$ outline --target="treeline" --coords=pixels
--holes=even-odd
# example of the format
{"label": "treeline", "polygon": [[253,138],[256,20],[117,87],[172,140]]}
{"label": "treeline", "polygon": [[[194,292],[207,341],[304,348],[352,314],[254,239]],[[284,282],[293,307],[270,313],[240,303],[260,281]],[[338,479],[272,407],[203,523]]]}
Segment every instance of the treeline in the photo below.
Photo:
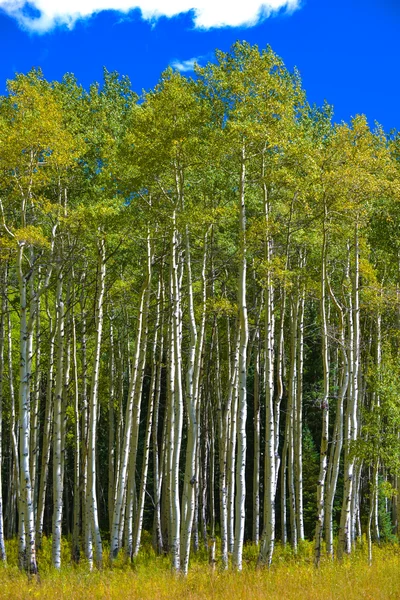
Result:
{"label": "treeline", "polygon": [[61,535],[71,536],[73,561],[83,556],[101,567],[104,540],[109,541],[111,562],[122,548],[134,560],[139,550],[143,526],[151,531],[156,552],[169,552],[173,569],[187,573],[190,553],[205,543],[214,559],[241,569],[244,540],[259,543],[259,564],[271,565],[276,537],[296,549],[305,537],[314,537],[316,565],[325,549],[329,555],[350,553],[364,532],[370,540],[398,534],[400,395],[399,327],[400,315],[400,140],[358,116],[349,123],[333,124],[331,108],[309,106],[297,72],[291,74],[274,52],[239,42],[188,79],[168,69],[154,90],[136,97],[127,79],[105,71],[103,85],[84,90],[71,75],[49,83],[38,69],[8,82],[8,94],[0,98],[0,416],[1,432],[0,557],[6,561],[5,539],[18,535],[20,566],[37,573],[37,550],[44,534],[52,535],[53,565],[61,567]]}

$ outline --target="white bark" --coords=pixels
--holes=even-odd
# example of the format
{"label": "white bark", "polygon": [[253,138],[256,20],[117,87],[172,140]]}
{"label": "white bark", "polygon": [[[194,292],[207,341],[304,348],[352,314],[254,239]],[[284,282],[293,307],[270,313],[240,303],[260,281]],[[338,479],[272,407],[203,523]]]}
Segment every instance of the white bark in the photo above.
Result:
{"label": "white bark", "polygon": [[239,359],[239,387],[238,410],[238,432],[236,478],[235,521],[235,536],[233,554],[233,562],[238,571],[242,570],[242,559],[245,521],[245,500],[246,494],[245,475],[247,442],[246,433],[247,407],[247,356],[248,334],[248,324],[246,298],[246,272],[247,268],[246,255],[246,221],[245,198],[245,180],[246,176],[245,163],[245,147],[243,143],[241,155],[241,162],[239,208],[239,226],[240,236],[239,251],[240,255],[239,264],[238,295],[238,303],[240,330]]}
{"label": "white bark", "polygon": [[145,308],[148,304],[147,300],[149,292],[150,282],[150,272],[148,267],[141,293],[138,314],[138,321],[135,350],[131,371],[125,417],[124,429],[119,470],[118,487],[115,498],[112,529],[110,533],[110,559],[111,563],[117,556],[120,545],[121,530],[123,525],[123,515],[124,497],[127,484],[128,467],[130,452],[132,432],[132,418],[136,388],[136,381],[138,376],[140,356],[140,352],[142,348],[142,339],[144,324],[147,319],[145,312]]}
{"label": "white bark", "polygon": [[62,524],[63,500],[63,472],[62,465],[63,435],[63,409],[62,411],[63,397],[64,365],[64,312],[62,271],[60,266],[57,273],[57,287],[56,302],[57,318],[56,322],[57,336],[57,362],[54,401],[53,434],[53,511],[52,534],[52,556],[53,566],[59,570],[61,566],[61,546]]}
{"label": "white bark", "polygon": [[156,362],[157,352],[157,347],[160,323],[160,304],[161,282],[158,283],[157,300],[156,319],[154,329],[154,335],[151,355],[152,359],[152,372],[149,391],[147,417],[146,422],[145,433],[144,450],[141,479],[140,484],[138,506],[133,533],[133,548],[132,555],[134,559],[139,552],[141,535],[143,522],[143,517],[147,479],[150,449],[150,441],[152,432],[153,416],[155,400],[156,387],[157,371],[158,371]]}
{"label": "white bark", "polygon": [[170,544],[171,552],[172,568],[175,572],[180,570],[180,510],[179,487],[179,466],[183,420],[183,408],[182,381],[181,377],[182,369],[181,342],[181,308],[180,287],[178,274],[177,247],[178,242],[175,221],[175,213],[174,211],[173,222],[173,230],[171,246],[172,276],[172,319],[173,361],[171,361],[171,369],[174,379],[174,392],[172,396],[174,420],[174,441],[172,459],[171,484],[171,537]]}
{"label": "white bark", "polygon": [[[30,413],[29,409],[30,393],[30,376],[31,350],[30,343],[32,336],[32,314],[28,321],[27,276],[23,273],[24,251],[24,242],[19,242],[17,253],[17,268],[20,298],[20,373],[19,396],[19,417],[20,435],[19,439],[20,483],[19,518],[24,525],[27,540],[26,551],[26,564],[28,572],[36,574],[37,569],[35,538],[35,523],[30,472]],[[22,537],[22,531],[20,531],[20,551],[25,546]]]}
{"label": "white bark", "polygon": [[359,296],[359,251],[358,224],[356,222],[354,240],[354,263],[352,281],[352,288],[348,318],[349,322],[350,364],[350,381],[348,402],[346,414],[345,445],[344,478],[344,489],[339,533],[338,554],[340,559],[344,553],[350,554],[352,543],[353,517],[351,509],[356,487],[355,458],[350,452],[350,446],[358,437],[358,424],[357,420],[358,406],[360,349]]}
{"label": "white bark", "polygon": [[342,368],[340,388],[338,393],[335,422],[329,461],[326,494],[325,517],[325,534],[327,555],[333,556],[333,527],[332,518],[333,506],[339,472],[341,455],[343,443],[343,435],[344,401],[347,392],[349,380],[349,374],[347,350],[345,344],[345,320],[344,311],[335,296],[327,277],[327,283],[330,295],[339,316],[339,337],[338,341],[342,358]]}
{"label": "white bark", "polygon": [[102,565],[102,543],[99,525],[96,485],[96,454],[97,432],[98,408],[98,394],[101,346],[103,323],[103,301],[105,289],[106,265],[106,261],[105,242],[103,238],[98,241],[98,285],[96,302],[95,323],[96,327],[95,336],[92,382],[89,403],[88,455],[87,507],[86,507],[88,523],[96,554],[96,562],[99,569]]}
{"label": "white bark", "polygon": [[[270,266],[271,256],[271,242],[269,228],[270,210],[266,187],[264,183],[264,206],[267,232],[265,244],[265,260],[267,270],[265,288],[265,321],[264,325],[265,347],[264,355],[265,359],[264,375],[265,401],[266,410],[265,419],[264,495],[263,516],[263,530],[258,563],[269,567],[272,561],[275,541],[275,504],[277,468],[276,459],[278,455],[279,434],[275,430],[275,425],[279,426],[279,403],[276,407],[276,411],[274,415],[274,338],[275,334],[274,311],[274,290],[271,278]],[[283,324],[283,313],[281,319]]]}
{"label": "white bark", "polygon": [[317,488],[317,517],[315,534],[314,561],[315,565],[319,566],[321,554],[321,546],[324,522],[325,494],[325,488],[326,476],[328,465],[328,446],[329,424],[329,357],[328,334],[328,327],[326,311],[326,281],[327,279],[326,272],[327,240],[326,221],[326,206],[325,213],[323,235],[323,241],[321,265],[321,327],[322,349],[323,377],[323,392],[321,401],[322,419],[319,478]]}
{"label": "white bark", "polygon": [[139,355],[138,367],[135,382],[132,417],[132,429],[128,470],[129,470],[126,493],[125,534],[125,552],[128,557],[132,558],[133,552],[133,521],[137,514],[136,471],[137,454],[139,435],[142,395],[143,384],[146,359],[148,332],[148,316],[150,299],[151,285],[152,250],[150,238],[150,231],[148,231],[147,242],[147,275],[149,283],[146,293],[144,309],[143,330]]}
{"label": "white bark", "polygon": [[73,510],[73,524],[72,547],[72,558],[74,562],[79,562],[80,554],[80,519],[81,515],[80,504],[80,470],[81,462],[80,458],[81,448],[80,422],[79,399],[79,381],[77,351],[76,324],[74,312],[72,312],[72,349],[74,380],[74,402],[73,406],[74,410],[74,483]]}
{"label": "white bark", "polygon": [[2,446],[3,424],[3,413],[4,381],[5,341],[5,326],[6,304],[6,297],[5,295],[7,272],[6,266],[1,274],[3,279],[2,284],[3,289],[1,303],[0,326],[0,561],[6,563],[6,552],[4,536],[3,502],[3,490],[2,469],[3,459]]}
{"label": "white bark", "polygon": [[203,262],[202,269],[202,313],[199,337],[198,335],[194,309],[190,243],[188,226],[185,237],[186,247],[186,261],[189,305],[189,317],[190,339],[188,364],[186,376],[186,405],[188,417],[188,436],[186,452],[186,459],[182,505],[182,511],[183,515],[181,533],[181,568],[184,574],[188,573],[191,537],[195,506],[195,498],[197,481],[196,476],[196,460],[198,448],[198,426],[197,417],[200,371],[205,327],[206,309],[206,282],[205,275],[207,251],[207,234],[204,240]]}

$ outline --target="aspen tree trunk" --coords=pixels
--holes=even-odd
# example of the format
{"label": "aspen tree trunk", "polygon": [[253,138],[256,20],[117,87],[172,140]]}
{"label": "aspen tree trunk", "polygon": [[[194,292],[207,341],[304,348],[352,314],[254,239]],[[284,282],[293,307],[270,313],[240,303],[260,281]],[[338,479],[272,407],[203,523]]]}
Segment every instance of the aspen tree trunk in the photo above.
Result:
{"label": "aspen tree trunk", "polygon": [[52,534],[52,556],[53,566],[59,570],[61,567],[61,546],[62,524],[63,500],[63,471],[62,467],[63,433],[63,412],[62,408],[63,398],[64,366],[64,304],[62,296],[63,292],[63,284],[62,267],[60,266],[57,273],[57,284],[56,305],[57,317],[56,321],[57,337],[57,365],[54,398],[53,446],[53,511]]}
{"label": "aspen tree trunk", "polygon": [[172,307],[173,290],[172,273],[172,259],[169,268],[170,279],[169,284],[170,288],[169,293],[170,302],[169,311],[167,363],[168,373],[167,406],[167,413],[166,417],[168,437],[167,444],[168,445],[165,462],[166,466],[166,475],[165,479],[166,487],[165,518],[167,526],[164,531],[163,540],[167,539],[167,547],[169,552],[171,547],[172,531],[172,491],[173,469],[173,462],[175,429],[174,423],[175,415],[174,407],[175,385],[175,378],[173,365],[175,348],[174,341],[174,335]]}
{"label": "aspen tree trunk", "polygon": [[70,536],[71,530],[70,507],[69,501],[70,495],[68,492],[68,486],[65,482],[65,466],[67,454],[66,441],[67,415],[67,409],[69,397],[69,392],[71,368],[71,282],[69,278],[66,291],[64,337],[65,338],[64,349],[65,354],[64,358],[63,381],[62,407],[61,436],[62,445],[61,446],[61,470],[63,485],[65,511],[66,535]]}
{"label": "aspen tree trunk", "polygon": [[325,211],[323,229],[323,241],[321,265],[321,327],[322,349],[323,377],[323,394],[321,402],[322,416],[322,425],[320,455],[320,461],[319,478],[317,488],[317,517],[315,534],[314,561],[315,565],[319,566],[321,554],[321,549],[324,521],[325,493],[325,486],[328,463],[329,410],[329,358],[328,335],[328,326],[326,312],[326,305],[327,301],[326,294],[326,271],[327,237],[326,222],[327,214],[325,205]]}
{"label": "aspen tree trunk", "polygon": [[[10,470],[10,479],[11,483],[10,490],[10,496],[11,502],[8,502],[8,514],[9,516],[7,530],[7,537],[9,538],[13,536],[16,530],[16,520],[17,504],[19,504],[20,490],[19,463],[18,444],[19,444],[18,435],[18,430],[16,422],[16,411],[15,406],[16,404],[14,382],[13,357],[12,326],[8,296],[7,285],[4,286],[4,298],[6,299],[7,315],[7,331],[8,353],[8,374],[10,402],[10,434],[12,450],[12,471]],[[19,522],[19,528],[22,533],[24,530],[23,523]],[[23,532],[18,538],[25,540],[25,535]]]}
{"label": "aspen tree trunk", "polygon": [[[304,316],[305,294],[305,285],[301,284],[298,315],[297,351],[296,364],[297,368],[296,385],[296,420],[295,443],[295,471],[296,493],[297,519],[297,525],[298,539],[300,542],[304,541],[304,523],[303,500],[303,470],[302,445],[303,423],[303,379],[304,357]],[[301,262],[301,268],[305,270],[305,259],[303,258]]]}
{"label": "aspen tree trunk", "polygon": [[360,508],[360,487],[361,481],[362,461],[357,460],[355,464],[354,492],[352,499],[351,510],[352,519],[351,542],[351,549],[355,550],[356,546],[356,542],[361,539],[362,531],[361,531]]}
{"label": "aspen tree trunk", "polygon": [[191,524],[193,519],[195,474],[196,466],[195,462],[197,445],[197,433],[198,429],[197,418],[197,405],[194,387],[194,373],[197,343],[197,328],[194,311],[190,247],[188,226],[186,226],[185,236],[186,250],[185,260],[187,273],[188,297],[189,321],[190,340],[188,351],[188,362],[186,374],[186,392],[185,396],[188,421],[186,460],[182,502],[181,554],[182,566],[182,571],[186,574],[188,565],[191,531]]}
{"label": "aspen tree trunk", "polygon": [[[164,421],[162,431],[162,442],[160,456],[160,479],[159,486],[161,498],[160,511],[160,519],[162,546],[164,553],[168,552],[169,544],[170,506],[171,493],[170,486],[170,458],[169,454],[170,428],[171,421],[170,416],[169,382],[168,380],[167,395],[167,401],[164,413]],[[170,321],[170,316],[168,313],[168,330],[166,339],[169,340],[170,331],[169,327]],[[167,349],[167,359],[166,364],[168,369],[169,363],[169,355]]]}
{"label": "aspen tree trunk", "polygon": [[109,392],[108,415],[108,429],[109,433],[108,440],[108,509],[109,528],[111,532],[114,507],[114,496],[116,463],[115,458],[115,409],[114,405],[115,401],[115,367],[114,344],[114,333],[113,318],[111,315],[110,319],[109,340],[110,348],[109,369],[110,387]]}
{"label": "aspen tree trunk", "polygon": [[102,544],[99,523],[97,502],[96,479],[96,453],[97,431],[98,409],[98,394],[100,363],[100,356],[102,336],[103,320],[103,302],[105,287],[106,265],[106,254],[104,237],[98,243],[98,286],[96,303],[95,322],[96,327],[95,336],[95,344],[93,362],[93,370],[91,390],[89,402],[88,458],[87,504],[87,526],[90,530],[95,549],[97,566],[101,569],[102,563]]}
{"label": "aspen tree trunk", "polygon": [[358,431],[357,415],[358,411],[359,373],[360,349],[359,296],[359,251],[358,224],[356,221],[354,240],[354,262],[352,282],[351,302],[349,310],[350,351],[350,391],[347,408],[346,421],[344,476],[344,486],[343,499],[340,523],[338,547],[338,558],[342,557],[344,553],[350,554],[352,541],[352,516],[351,509],[355,488],[355,459],[350,453],[350,444],[357,439]]}
{"label": "aspen tree trunk", "polygon": [[186,575],[188,571],[191,538],[195,506],[195,497],[197,481],[196,476],[196,461],[198,449],[198,424],[197,419],[199,386],[201,361],[205,328],[206,310],[206,282],[205,275],[207,251],[207,233],[204,239],[203,263],[202,268],[202,312],[199,336],[198,335],[194,309],[189,230],[186,226],[185,238],[186,246],[186,260],[188,291],[190,340],[188,364],[186,376],[186,405],[188,417],[188,435],[186,453],[186,460],[182,504],[181,549],[180,547],[182,572]]}
{"label": "aspen tree trunk", "polygon": [[22,523],[24,527],[27,540],[26,551],[26,562],[21,555],[21,559],[26,565],[29,573],[36,574],[37,568],[35,537],[35,521],[30,472],[30,454],[29,450],[30,430],[30,414],[29,410],[30,392],[30,368],[31,350],[30,346],[32,321],[32,314],[28,320],[27,311],[28,307],[27,290],[27,277],[23,274],[24,251],[24,242],[19,242],[17,253],[17,269],[20,298],[20,342],[19,346],[20,358],[19,410],[19,420],[20,434],[19,438],[20,482],[19,519],[21,524],[20,533],[20,555],[25,549],[25,539],[22,539]]}
{"label": "aspen tree trunk", "polygon": [[152,359],[152,372],[148,400],[148,406],[145,433],[144,450],[141,479],[140,485],[138,506],[133,533],[133,546],[132,557],[135,558],[139,552],[141,536],[143,521],[143,517],[149,460],[150,448],[150,442],[152,430],[156,385],[157,371],[157,362],[156,362],[158,338],[160,323],[160,305],[161,283],[159,280],[157,295],[156,319],[154,329],[154,337],[151,355]]}
{"label": "aspen tree trunk", "polygon": [[[379,459],[377,459],[374,465],[373,476],[373,494],[374,500],[373,504],[374,508],[373,513],[373,533],[375,541],[379,543],[380,539],[379,524]],[[382,317],[379,309],[376,318],[376,336],[375,359],[376,366],[379,372],[382,360],[382,350],[381,346],[382,340]],[[380,408],[380,397],[378,393],[374,393],[372,410]],[[381,298],[383,294],[383,290],[381,290]],[[372,562],[372,555],[371,560]]]}
{"label": "aspen tree trunk", "polygon": [[372,546],[372,523],[374,515],[377,513],[377,504],[378,492],[377,488],[378,484],[378,477],[379,459],[375,459],[373,467],[372,477],[369,483],[370,489],[370,502],[368,518],[367,531],[368,553],[368,558],[369,566],[372,566],[373,557]]}
{"label": "aspen tree trunk", "polygon": [[255,346],[254,371],[254,415],[253,419],[254,439],[253,475],[253,520],[252,535],[253,543],[258,545],[259,541],[260,513],[260,426],[260,345],[259,336],[257,335]]}
{"label": "aspen tree trunk", "polygon": [[297,515],[295,484],[295,452],[294,448],[295,438],[295,430],[297,382],[296,378],[297,370],[297,344],[299,301],[298,290],[294,291],[295,297],[292,297],[290,351],[290,365],[289,370],[287,418],[286,432],[288,439],[287,469],[288,475],[289,508],[290,524],[290,538],[292,547],[295,553],[297,552],[297,530],[296,513]]}
{"label": "aspen tree trunk", "polygon": [[215,526],[215,434],[216,434],[214,422],[214,417],[211,403],[211,399],[209,396],[208,408],[210,427],[209,454],[209,493],[210,535],[208,543],[209,549],[209,564],[214,570],[216,561],[215,556],[216,547]]}
{"label": "aspen tree trunk", "polygon": [[136,474],[137,451],[138,447],[143,383],[146,360],[148,329],[148,318],[151,287],[151,279],[152,251],[150,237],[150,233],[148,230],[147,243],[147,272],[149,280],[149,285],[147,289],[144,309],[143,332],[139,356],[138,371],[136,376],[133,403],[132,420],[132,431],[130,449],[130,454],[128,467],[129,471],[128,476],[126,495],[125,532],[125,552],[128,557],[132,558],[133,552],[133,518],[136,517],[137,511]]}
{"label": "aspen tree trunk", "polygon": [[341,382],[337,401],[335,422],[329,461],[329,466],[327,478],[326,500],[325,513],[325,532],[326,548],[328,556],[333,556],[333,525],[332,521],[333,505],[335,496],[340,464],[340,460],[343,443],[343,413],[344,401],[347,392],[349,379],[348,358],[345,343],[345,321],[344,312],[334,294],[327,277],[327,283],[330,295],[338,313],[339,319],[339,341],[342,359],[342,367]]}
{"label": "aspen tree trunk", "polygon": [[[161,306],[160,307],[161,316],[160,335],[160,340],[157,365],[157,374],[154,404],[154,412],[152,426],[153,467],[154,495],[154,512],[153,535],[153,544],[157,554],[161,554],[163,547],[163,542],[161,522],[161,494],[163,469],[165,449],[165,431],[162,440],[162,457],[159,456],[158,431],[160,399],[161,395],[161,381],[163,364],[164,346],[164,282],[160,279]],[[162,272],[162,264],[161,266],[161,274]]]}
{"label": "aspen tree trunk", "polygon": [[72,307],[72,316],[71,320],[72,334],[72,354],[74,378],[74,468],[74,479],[73,512],[72,552],[72,560],[79,563],[80,555],[80,519],[81,515],[80,504],[80,471],[81,459],[80,455],[81,451],[80,422],[79,399],[79,379],[77,353],[77,343],[75,315]]}
{"label": "aspen tree trunk", "polygon": [[[281,286],[280,301],[280,318],[278,334],[278,340],[276,356],[276,398],[274,408],[275,457],[275,489],[274,494],[276,497],[276,492],[281,461],[279,453],[280,437],[280,411],[284,390],[283,382],[284,377],[285,322],[287,297],[286,282],[286,276],[284,276]],[[282,492],[281,507],[281,517],[282,543],[285,544],[287,539],[286,520],[286,452],[282,454],[282,465],[281,488]],[[286,237],[285,266],[285,271],[288,271],[292,232],[291,228],[296,194],[294,194],[292,198]],[[273,288],[272,285],[270,294],[272,322],[271,335],[271,343],[273,346],[274,340],[274,305]],[[267,248],[270,257],[271,250]],[[268,206],[266,214],[269,214]],[[270,377],[274,378],[272,372]],[[267,200],[266,192],[264,195]]]}
{"label": "aspen tree trunk", "polygon": [[3,281],[2,282],[2,292],[0,322],[0,561],[6,563],[6,553],[4,535],[3,502],[3,484],[2,473],[3,457],[2,448],[3,420],[4,374],[5,325],[6,305],[6,297],[4,292],[6,288],[7,268],[6,266],[1,273]]}
{"label": "aspen tree trunk", "polygon": [[[40,294],[36,299],[35,297],[33,276],[31,279],[31,293],[32,313],[36,314],[35,323],[36,330],[35,335],[35,371],[33,387],[31,395],[31,406],[30,410],[31,414],[30,449],[30,465],[32,488],[32,494],[35,516],[37,516],[38,478],[38,473],[37,468],[39,456],[39,441],[38,437],[39,421],[40,382],[41,372],[41,321],[40,316],[41,303]],[[38,288],[40,288],[40,265],[37,270],[38,274]]]}
{"label": "aspen tree trunk", "polygon": [[44,513],[49,465],[51,446],[51,436],[53,416],[53,380],[54,360],[55,340],[57,329],[54,325],[50,310],[47,305],[46,309],[49,326],[49,350],[47,378],[45,414],[43,428],[43,435],[41,459],[40,479],[39,483],[38,502],[36,526],[36,543],[38,548],[41,548],[42,542]]}
{"label": "aspen tree trunk", "polygon": [[118,488],[116,491],[114,508],[112,529],[110,533],[110,559],[111,563],[117,557],[120,544],[121,530],[124,522],[123,515],[124,497],[127,484],[128,469],[132,432],[132,417],[136,388],[136,382],[138,374],[144,324],[147,320],[146,307],[148,307],[148,296],[149,294],[151,273],[148,262],[146,276],[141,292],[138,314],[138,323],[134,358],[132,363],[125,417],[124,430],[121,453],[118,483]]}
{"label": "aspen tree trunk", "polygon": [[91,529],[88,522],[87,505],[88,473],[88,436],[89,416],[88,395],[87,352],[87,337],[85,296],[86,272],[86,264],[81,277],[80,313],[81,325],[81,350],[82,372],[82,404],[81,408],[82,420],[82,424],[81,428],[82,434],[82,466],[81,471],[82,475],[81,482],[81,496],[82,502],[81,506],[82,522],[82,529],[84,541],[84,552],[89,564],[90,570],[93,565],[93,555]]}
{"label": "aspen tree trunk", "polygon": [[228,494],[228,551],[232,554],[234,549],[235,529],[234,525],[235,521],[235,488],[236,458],[237,426],[238,402],[239,391],[238,389],[239,383],[239,358],[240,336],[240,324],[237,322],[235,357],[234,367],[232,370],[232,377],[233,381],[231,407],[228,426],[229,430],[228,441],[227,472]]}
{"label": "aspen tree trunk", "polygon": [[[228,553],[233,547],[233,539],[231,540],[231,531],[233,536],[233,510],[228,511],[228,502],[233,507],[233,495],[229,495],[233,488],[233,484],[231,464],[234,457],[234,448],[232,452],[229,436],[229,421],[232,423],[234,413],[237,409],[237,404],[235,400],[237,397],[237,376],[239,356],[239,335],[237,330],[234,346],[233,365],[230,369],[231,358],[228,350],[229,379],[228,384],[228,392],[227,397],[223,404],[221,399],[219,437],[220,492],[220,517],[221,539],[221,557],[224,570],[228,567]],[[218,330],[217,331],[216,339],[217,351],[217,368],[216,375],[219,381],[219,363]],[[229,331],[228,327],[228,342],[230,342]],[[236,434],[231,439],[236,439]]]}
{"label": "aspen tree trunk", "polygon": [[[275,487],[274,494],[276,497],[276,491],[278,483],[278,479],[281,460],[279,453],[280,433],[280,409],[284,391],[283,383],[284,361],[284,333],[286,306],[286,296],[285,281],[281,289],[281,296],[280,309],[281,313],[279,325],[276,361],[276,398],[274,408],[274,428],[275,442],[274,446],[275,454]],[[270,376],[273,382],[273,371]]]}
{"label": "aspen tree trunk", "polygon": [[[264,326],[265,344],[265,367],[264,371],[265,383],[265,403],[266,409],[265,424],[264,494],[263,517],[263,530],[258,565],[271,565],[275,541],[275,513],[276,475],[277,466],[276,459],[279,442],[278,434],[275,430],[275,425],[279,426],[279,405],[276,406],[276,413],[274,413],[274,293],[269,265],[271,258],[271,243],[269,231],[269,215],[270,211],[266,189],[264,184],[264,200],[267,234],[265,245],[265,259],[267,267],[265,294],[265,322]],[[282,323],[284,318],[282,313],[281,318]],[[280,403],[282,395],[277,401]]]}
{"label": "aspen tree trunk", "polygon": [[179,488],[179,464],[181,444],[183,420],[183,408],[182,385],[181,375],[182,371],[181,342],[181,308],[180,287],[178,275],[178,266],[177,258],[178,250],[177,245],[178,243],[176,225],[176,216],[174,211],[173,220],[173,228],[171,248],[172,274],[172,324],[174,352],[171,364],[171,371],[173,371],[174,383],[173,405],[174,421],[174,444],[172,460],[171,485],[171,553],[172,569],[177,572],[180,571],[180,511]]}
{"label": "aspen tree trunk", "polygon": [[238,571],[242,570],[242,559],[245,519],[245,499],[246,495],[245,476],[247,439],[246,434],[247,404],[247,356],[248,334],[248,324],[246,300],[246,222],[245,199],[245,180],[246,176],[245,165],[245,145],[243,144],[241,155],[240,189],[239,204],[239,225],[240,237],[239,250],[240,256],[238,286],[238,303],[240,327],[239,366],[238,426],[238,434],[236,476],[235,523],[235,536],[233,554],[233,562]]}
{"label": "aspen tree trunk", "polygon": [[[119,487],[119,482],[121,467],[122,446],[124,418],[123,409],[123,404],[122,400],[125,393],[124,381],[127,370],[125,366],[125,356],[122,356],[121,340],[119,336],[116,348],[116,366],[117,386],[115,394],[117,401],[118,411],[115,415],[117,418],[117,422],[115,436],[115,461],[114,484],[112,492],[113,496],[112,500],[113,512],[114,515],[116,497]],[[111,521],[110,534],[112,530],[112,523]]]}
{"label": "aspen tree trunk", "polygon": [[281,478],[280,482],[281,486],[281,542],[284,547],[287,543],[288,539],[287,524],[287,470],[288,440],[288,436],[285,429],[285,436],[284,440],[282,453],[281,472]]}
{"label": "aspen tree trunk", "polygon": [[206,387],[203,383],[202,394],[203,392],[201,412],[201,428],[202,447],[199,459],[199,477],[200,499],[200,527],[202,535],[204,549],[208,552],[209,548],[208,530],[209,512],[208,492],[210,483],[209,463],[210,441],[210,434],[209,427],[210,427],[208,406],[207,401],[207,392]]}

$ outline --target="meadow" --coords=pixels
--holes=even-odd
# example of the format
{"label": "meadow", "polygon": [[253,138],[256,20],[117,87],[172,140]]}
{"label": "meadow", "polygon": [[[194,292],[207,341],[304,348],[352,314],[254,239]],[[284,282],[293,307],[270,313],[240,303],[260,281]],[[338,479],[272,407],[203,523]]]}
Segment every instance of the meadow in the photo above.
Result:
{"label": "meadow", "polygon": [[64,567],[59,572],[51,566],[51,540],[46,538],[39,556],[40,574],[38,580],[29,578],[17,568],[17,547],[14,541],[7,545],[9,559],[7,567],[0,567],[0,598],[7,598],[15,600],[32,598],[77,600],[89,598],[152,600],[182,599],[189,600],[227,599],[310,600],[324,599],[365,600],[395,599],[400,598],[399,574],[400,570],[400,547],[396,545],[384,545],[374,548],[374,560],[372,566],[368,566],[366,543],[362,544],[351,558],[339,563],[324,559],[319,569],[314,568],[312,554],[313,548],[311,543],[304,543],[295,557],[289,548],[277,547],[274,563],[270,570],[256,570],[257,548],[253,545],[246,546],[244,553],[244,567],[241,573],[220,570],[218,562],[214,569],[208,565],[206,551],[201,551],[193,557],[188,577],[174,575],[170,570],[170,559],[166,557],[157,557],[153,552],[150,544],[146,544],[134,564],[126,564],[121,557],[112,569],[107,566],[102,570],[89,571],[84,561],[78,566],[68,562],[69,543],[63,540]]}

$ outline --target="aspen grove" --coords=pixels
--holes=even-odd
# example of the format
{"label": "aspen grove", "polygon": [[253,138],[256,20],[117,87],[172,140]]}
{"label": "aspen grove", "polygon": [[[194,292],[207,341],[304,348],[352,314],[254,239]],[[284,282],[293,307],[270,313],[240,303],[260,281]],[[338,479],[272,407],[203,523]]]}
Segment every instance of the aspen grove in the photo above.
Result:
{"label": "aspen grove", "polygon": [[244,542],[258,544],[258,567],[274,563],[274,543],[291,544],[294,553],[305,539],[313,540],[316,567],[324,554],[339,558],[351,553],[365,535],[372,561],[373,541],[394,540],[399,533],[400,445],[400,138],[377,125],[371,130],[364,116],[334,125],[331,106],[309,106],[297,71],[290,72],[272,50],[237,42],[228,53],[217,51],[215,61],[197,69],[192,80],[168,68],[154,90],[136,96],[127,78],[105,71],[103,84],[84,90],[70,73],[60,82],[48,82],[39,69],[14,77],[0,103],[0,560],[7,561],[5,539],[17,537],[20,567],[36,574],[43,536],[52,536],[52,564],[60,569],[62,537],[70,538],[73,562],[85,557],[89,566],[102,566],[104,548],[111,565],[121,553],[135,562],[144,530],[150,532],[156,553],[169,553],[172,570],[187,574],[192,553],[204,546],[219,567],[242,570]]}

